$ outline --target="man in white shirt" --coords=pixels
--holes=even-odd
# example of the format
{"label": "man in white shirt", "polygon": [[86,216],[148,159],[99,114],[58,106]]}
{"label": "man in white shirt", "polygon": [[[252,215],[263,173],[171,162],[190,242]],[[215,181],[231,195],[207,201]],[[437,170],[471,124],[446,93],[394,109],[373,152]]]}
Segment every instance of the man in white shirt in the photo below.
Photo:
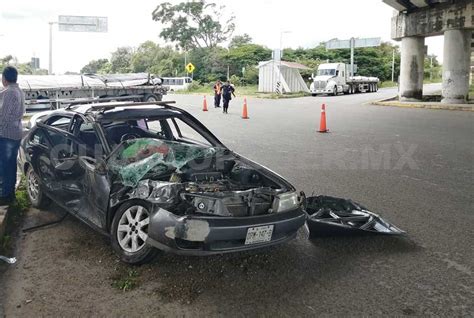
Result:
{"label": "man in white shirt", "polygon": [[2,83],[5,88],[0,94],[1,101],[0,108],[0,203],[10,203],[15,198],[15,190],[17,167],[17,157],[22,135],[22,118],[25,111],[25,99],[24,94],[19,87],[17,83],[18,73],[16,69],[11,66],[6,66],[2,73]]}

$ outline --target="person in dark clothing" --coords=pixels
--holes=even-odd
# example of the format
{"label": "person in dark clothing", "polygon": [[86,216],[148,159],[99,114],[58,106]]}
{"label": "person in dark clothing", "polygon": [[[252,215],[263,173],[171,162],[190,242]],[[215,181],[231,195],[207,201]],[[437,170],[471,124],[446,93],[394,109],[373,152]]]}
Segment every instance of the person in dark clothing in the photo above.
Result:
{"label": "person in dark clothing", "polygon": [[214,91],[214,104],[215,108],[219,108],[220,106],[221,94],[222,82],[219,80],[217,80],[217,81],[213,87]]}
{"label": "person in dark clothing", "polygon": [[222,87],[221,89],[223,101],[223,113],[228,113],[228,109],[230,100],[232,99],[232,94],[235,98],[235,90],[233,86],[231,85],[230,81],[227,81]]}

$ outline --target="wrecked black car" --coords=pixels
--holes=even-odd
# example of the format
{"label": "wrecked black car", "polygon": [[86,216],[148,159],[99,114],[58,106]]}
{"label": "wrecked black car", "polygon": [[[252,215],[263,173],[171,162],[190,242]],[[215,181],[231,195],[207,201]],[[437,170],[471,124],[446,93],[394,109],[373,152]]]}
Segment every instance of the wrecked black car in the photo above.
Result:
{"label": "wrecked black car", "polygon": [[19,164],[26,176],[28,194],[33,206],[42,207],[51,199],[78,218],[111,238],[113,248],[125,262],[135,264],[148,262],[161,250],[190,255],[202,255],[246,250],[278,244],[294,238],[299,228],[305,224],[306,214],[302,207],[302,199],[285,179],[266,168],[241,156],[227,148],[200,122],[184,110],[171,106],[169,101],[152,103],[108,103],[80,105],[52,112],[38,121],[29,131],[23,140],[20,149]]}

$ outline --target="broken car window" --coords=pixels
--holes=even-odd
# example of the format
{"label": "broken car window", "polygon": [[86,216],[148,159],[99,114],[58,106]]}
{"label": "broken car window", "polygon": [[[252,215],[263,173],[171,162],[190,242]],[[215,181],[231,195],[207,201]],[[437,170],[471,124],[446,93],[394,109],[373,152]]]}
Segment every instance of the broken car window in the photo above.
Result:
{"label": "broken car window", "polygon": [[216,152],[216,148],[188,144],[172,141],[149,138],[142,138],[124,141],[118,148],[114,150],[108,162],[109,168],[118,173],[123,184],[129,186],[136,186],[140,180],[148,174],[156,176],[169,176],[187,164],[192,164],[193,160],[212,157]]}
{"label": "broken car window", "polygon": [[191,127],[186,123],[178,118],[174,118],[173,120],[176,124],[176,128],[177,130],[178,136],[175,136],[176,139],[184,139],[197,142],[201,144],[211,146],[208,140],[207,140],[193,128]]}

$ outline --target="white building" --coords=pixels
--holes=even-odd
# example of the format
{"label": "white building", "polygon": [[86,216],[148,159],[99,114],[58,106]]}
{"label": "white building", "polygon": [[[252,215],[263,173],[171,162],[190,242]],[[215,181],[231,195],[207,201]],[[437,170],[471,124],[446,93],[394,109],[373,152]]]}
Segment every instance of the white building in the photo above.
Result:
{"label": "white building", "polygon": [[310,68],[304,65],[295,62],[277,61],[271,60],[264,62],[260,62],[258,66],[259,70],[259,79],[258,92],[277,92],[279,93],[309,92],[309,89],[298,70],[310,70]]}

